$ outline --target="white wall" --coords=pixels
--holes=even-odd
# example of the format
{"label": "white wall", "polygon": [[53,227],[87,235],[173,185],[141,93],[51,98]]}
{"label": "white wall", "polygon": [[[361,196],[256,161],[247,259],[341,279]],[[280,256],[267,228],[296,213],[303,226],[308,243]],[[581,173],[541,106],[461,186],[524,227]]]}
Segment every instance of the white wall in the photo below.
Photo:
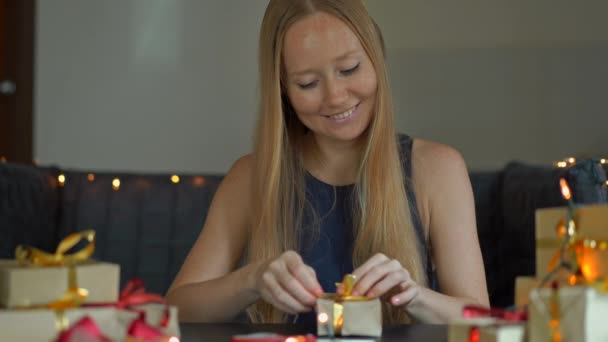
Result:
{"label": "white wall", "polygon": [[[257,34],[267,0],[56,0],[39,2],[36,71],[35,156],[42,164],[55,163],[63,167],[156,172],[225,172],[235,158],[249,151],[256,112],[256,58]],[[400,131],[450,144],[461,150],[471,169],[494,169],[513,159],[542,163],[577,154],[608,155],[608,145],[605,138],[608,125],[608,42],[607,1],[574,2],[566,0],[514,0],[506,2],[475,0],[444,1],[432,0],[368,0],[370,11],[384,31]]]}
{"label": "white wall", "polygon": [[63,167],[160,172],[224,172],[238,156],[249,151],[256,112],[257,48],[258,30],[267,0],[54,0],[38,1],[36,77],[35,155],[41,163],[56,163]]}

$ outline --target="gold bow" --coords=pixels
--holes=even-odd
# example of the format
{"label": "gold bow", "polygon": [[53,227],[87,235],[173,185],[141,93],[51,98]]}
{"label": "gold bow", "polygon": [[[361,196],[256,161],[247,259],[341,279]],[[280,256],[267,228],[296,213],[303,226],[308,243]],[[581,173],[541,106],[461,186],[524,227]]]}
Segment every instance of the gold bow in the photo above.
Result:
{"label": "gold bow", "polygon": [[[48,253],[34,247],[25,245],[17,245],[15,252],[16,260],[22,265],[47,266],[57,266],[68,265],[81,262],[87,259],[93,254],[95,247],[95,231],[91,230],[87,230],[70,234],[60,242],[54,254]],[[70,254],[65,254],[71,249],[83,240],[88,241],[87,245],[81,249]]]}
{"label": "gold bow", "polygon": [[[93,254],[95,247],[95,231],[91,230],[87,230],[79,232],[70,234],[60,242],[54,254],[48,253],[32,246],[22,245],[17,246],[15,252],[16,260],[23,266],[43,267],[52,266],[67,266],[68,270],[68,288],[61,297],[54,301],[42,306],[33,306],[25,307],[25,309],[46,308],[55,310],[56,316],[56,326],[59,331],[67,328],[68,324],[63,310],[80,306],[88,296],[88,290],[78,287],[77,282],[76,264],[80,263],[86,260]],[[84,239],[87,243],[84,247],[79,250],[69,254],[66,253]]]}

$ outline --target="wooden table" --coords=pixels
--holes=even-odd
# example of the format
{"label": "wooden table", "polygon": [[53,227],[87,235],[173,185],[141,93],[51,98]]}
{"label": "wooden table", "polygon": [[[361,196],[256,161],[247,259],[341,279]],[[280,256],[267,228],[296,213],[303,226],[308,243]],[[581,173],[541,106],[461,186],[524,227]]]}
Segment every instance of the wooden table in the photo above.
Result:
{"label": "wooden table", "polygon": [[[235,335],[262,332],[268,332],[277,333],[283,335],[294,335],[312,333],[316,332],[316,326],[288,324],[254,324],[232,323],[209,324],[207,323],[182,323],[180,326],[182,342],[200,341],[211,342],[230,342],[231,336]],[[430,325],[419,324],[415,325],[403,325],[383,328],[383,336],[377,341],[388,342],[393,342],[400,341],[407,342],[411,341],[434,342],[443,342],[447,341],[447,326],[443,325]]]}

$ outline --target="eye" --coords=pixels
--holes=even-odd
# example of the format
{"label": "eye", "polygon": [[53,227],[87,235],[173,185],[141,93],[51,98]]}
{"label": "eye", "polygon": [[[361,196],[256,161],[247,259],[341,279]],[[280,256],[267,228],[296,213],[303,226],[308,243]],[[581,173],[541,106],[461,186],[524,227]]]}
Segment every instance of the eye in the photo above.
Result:
{"label": "eye", "polygon": [[317,86],[318,82],[319,81],[315,81],[310,83],[304,84],[298,84],[298,86],[302,89],[306,90],[307,89],[311,89]]}
{"label": "eye", "polygon": [[345,76],[349,76],[356,72],[359,68],[360,67],[360,63],[358,63],[358,64],[351,68],[346,70],[342,70],[341,73],[341,74]]}

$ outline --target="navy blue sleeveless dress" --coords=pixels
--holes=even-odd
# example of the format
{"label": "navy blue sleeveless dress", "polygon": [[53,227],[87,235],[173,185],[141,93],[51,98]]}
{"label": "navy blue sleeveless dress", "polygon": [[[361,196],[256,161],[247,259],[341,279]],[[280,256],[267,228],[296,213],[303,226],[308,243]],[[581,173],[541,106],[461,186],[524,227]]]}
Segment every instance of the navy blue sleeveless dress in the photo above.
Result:
{"label": "navy blue sleeveless dress", "polygon": [[[353,271],[352,254],[354,241],[352,215],[350,208],[354,189],[354,185],[335,186],[324,183],[307,173],[306,184],[306,199],[316,213],[315,217],[305,214],[300,236],[300,253],[304,262],[315,270],[319,282],[325,292],[335,292],[335,282],[341,282],[344,275]],[[408,135],[399,135],[400,152],[406,179],[406,191],[408,197],[413,226],[415,230],[422,255],[422,260],[426,265],[427,277],[430,288],[437,289],[436,275],[433,270],[429,249],[427,245],[419,215],[415,194],[411,185],[412,176],[411,155],[413,141]],[[310,323],[315,322],[316,318],[313,312],[298,315],[295,319],[295,323]],[[315,237],[310,237],[306,228],[314,219],[319,228],[319,235]]]}

